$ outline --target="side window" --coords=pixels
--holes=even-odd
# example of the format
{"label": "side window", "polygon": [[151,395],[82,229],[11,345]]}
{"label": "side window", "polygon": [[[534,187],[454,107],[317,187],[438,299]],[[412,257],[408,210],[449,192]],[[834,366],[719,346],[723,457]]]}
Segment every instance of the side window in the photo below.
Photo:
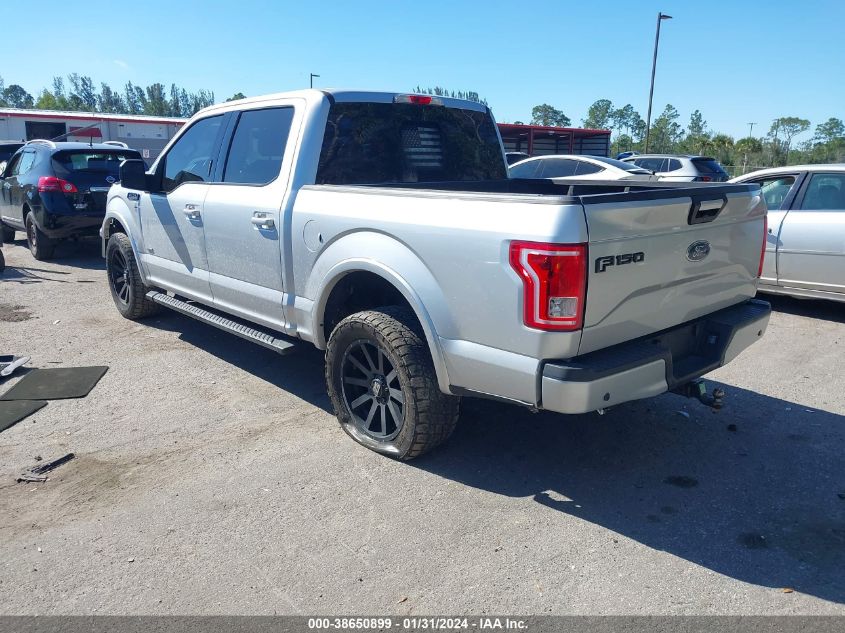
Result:
{"label": "side window", "polygon": [[639,166],[654,172],[659,172],[663,170],[661,168],[664,162],[663,158],[643,158],[645,159],[640,159],[635,163]]}
{"label": "side window", "polygon": [[20,162],[23,153],[18,153],[11,158],[7,166],[6,173],[6,177],[17,175]]}
{"label": "side window", "polygon": [[167,192],[171,191],[184,182],[207,182],[209,178],[223,119],[222,115],[199,120],[187,129],[170,149],[164,159],[164,168],[163,189]]}
{"label": "side window", "polygon": [[544,178],[554,178],[574,176],[577,168],[577,162],[569,159],[550,159],[542,161],[543,167],[537,177]]}
{"label": "side window", "polygon": [[668,166],[664,169],[668,172],[676,171],[681,169],[682,165],[680,161],[676,159],[668,159]]}
{"label": "side window", "polygon": [[584,161],[577,161],[577,166],[575,174],[576,176],[592,174],[604,171],[603,167]]}
{"label": "side window", "polygon": [[263,185],[275,180],[279,175],[287,141],[289,135],[295,109],[291,107],[279,107],[259,110],[246,111],[241,113],[230,145],[223,178],[223,182]]}
{"label": "side window", "polygon": [[529,179],[538,178],[538,173],[543,162],[537,160],[522,163],[509,167],[509,176],[512,178],[524,178]]}
{"label": "side window", "polygon": [[789,175],[764,178],[751,181],[761,186],[761,190],[768,209],[773,211],[781,208],[787,196],[795,183],[795,176]]}
{"label": "side window", "polygon": [[801,205],[801,210],[830,210],[841,211],[845,210],[845,173],[817,173],[812,175],[809,185]]}
{"label": "side window", "polygon": [[31,151],[27,151],[22,154],[19,161],[13,171],[12,175],[23,175],[30,171],[35,161],[35,153]]}

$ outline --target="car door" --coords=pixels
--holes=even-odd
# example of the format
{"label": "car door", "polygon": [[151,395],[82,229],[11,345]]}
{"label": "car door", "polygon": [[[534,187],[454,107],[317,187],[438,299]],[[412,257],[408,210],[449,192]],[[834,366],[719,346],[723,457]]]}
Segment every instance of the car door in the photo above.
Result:
{"label": "car door", "polygon": [[808,175],[790,210],[783,219],[780,231],[777,263],[779,284],[783,286],[830,292],[845,293],[845,172],[816,172]]}
{"label": "car door", "polygon": [[284,308],[283,210],[288,199],[293,150],[300,126],[301,110],[295,100],[268,107],[245,110],[235,113],[224,142],[225,158],[219,166],[218,182],[210,186],[204,205],[205,240],[210,272],[210,283],[215,305],[226,311],[282,331],[286,323]]}
{"label": "car door", "polygon": [[181,295],[209,304],[213,302],[208,279],[208,265],[204,237],[203,206],[219,151],[224,129],[224,114],[197,120],[181,133],[155,165],[156,180],[161,183],[160,191],[140,193],[139,205],[143,242],[141,258],[147,272],[149,285],[157,285]]}
{"label": "car door", "polygon": [[768,232],[761,279],[761,283],[771,285],[778,285],[777,260],[777,253],[782,223],[787,211],[804,176],[800,171],[795,173],[778,173],[742,181],[748,184],[758,184],[768,207]]}
{"label": "car door", "polygon": [[19,152],[10,159],[5,169],[4,176],[0,182],[0,219],[6,222],[17,224],[19,221],[12,217],[11,192],[13,184],[17,182],[16,175],[17,169],[23,152]]}
{"label": "car door", "polygon": [[36,154],[33,149],[23,151],[16,156],[17,160],[10,167],[10,172],[8,177],[4,179],[3,185],[4,195],[4,219],[22,229],[25,219],[23,214],[25,177],[35,162]]}

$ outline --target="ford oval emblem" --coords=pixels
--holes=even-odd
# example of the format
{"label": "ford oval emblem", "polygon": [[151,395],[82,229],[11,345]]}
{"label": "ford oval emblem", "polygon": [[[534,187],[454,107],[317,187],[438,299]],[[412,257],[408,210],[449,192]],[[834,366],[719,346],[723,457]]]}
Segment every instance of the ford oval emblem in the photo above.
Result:
{"label": "ford oval emblem", "polygon": [[690,244],[687,250],[687,259],[694,262],[701,261],[705,259],[709,254],[711,249],[709,241],[701,240]]}
{"label": "ford oval emblem", "polygon": [[107,175],[106,180],[108,183],[113,184],[116,180],[116,178],[112,176],[108,176]]}

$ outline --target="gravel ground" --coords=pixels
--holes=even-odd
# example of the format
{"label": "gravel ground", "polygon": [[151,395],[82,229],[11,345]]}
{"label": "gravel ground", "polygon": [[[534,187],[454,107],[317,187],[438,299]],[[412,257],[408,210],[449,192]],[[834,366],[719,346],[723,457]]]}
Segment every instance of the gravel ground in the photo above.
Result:
{"label": "gravel ground", "polygon": [[[135,324],[120,318],[111,301],[97,244],[62,245],[57,262],[36,262],[21,241],[4,246],[8,267],[0,282],[0,353],[29,353],[32,367],[110,365],[109,371],[86,399],[55,401],[0,436],[0,614],[302,614],[845,614],[845,395],[841,347],[845,347],[845,305],[778,299],[765,339],[710,377],[728,391],[726,409],[717,413],[671,394],[618,407],[604,415],[558,416],[485,401],[465,400],[459,428],[446,447],[408,464],[394,462],[359,447],[343,434],[331,412],[324,390],[321,353],[307,346],[285,358],[173,313]],[[70,452],[77,455],[42,484],[15,484],[21,469]]]}

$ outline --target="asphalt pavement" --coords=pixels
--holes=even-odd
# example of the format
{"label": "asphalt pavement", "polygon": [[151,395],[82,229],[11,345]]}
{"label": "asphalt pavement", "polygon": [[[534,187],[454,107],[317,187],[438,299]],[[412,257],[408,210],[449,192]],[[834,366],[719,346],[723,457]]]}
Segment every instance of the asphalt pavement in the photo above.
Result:
{"label": "asphalt pavement", "polygon": [[[0,280],[0,353],[30,354],[33,368],[109,365],[108,373],[85,399],[54,401],[0,436],[0,614],[443,614],[845,614],[845,304],[772,298],[775,311],[764,339],[708,378],[727,392],[725,409],[717,412],[672,394],[615,407],[603,415],[559,416],[486,401],[464,400],[459,428],[446,446],[410,463],[395,462],[358,446],[341,431],[325,395],[321,352],[307,346],[284,357],[171,312],[139,323],[122,319],[111,302],[98,243],[61,245],[54,262],[36,262],[20,240],[4,246],[8,268]],[[15,483],[21,470],[72,451],[77,456],[40,483]]]}

